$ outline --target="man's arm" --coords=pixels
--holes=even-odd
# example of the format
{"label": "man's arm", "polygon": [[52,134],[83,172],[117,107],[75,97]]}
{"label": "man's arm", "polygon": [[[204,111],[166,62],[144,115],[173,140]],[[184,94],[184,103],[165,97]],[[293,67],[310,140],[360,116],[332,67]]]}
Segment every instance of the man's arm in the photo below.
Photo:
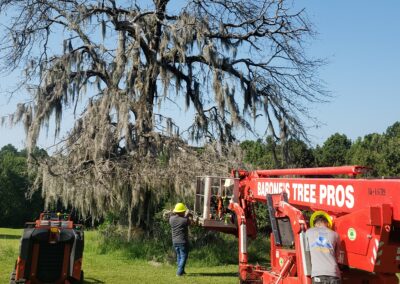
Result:
{"label": "man's arm", "polygon": [[343,260],[341,254],[341,245],[339,235],[335,232],[336,241],[335,248],[335,255],[336,259],[338,262],[339,263],[343,262]]}
{"label": "man's arm", "polygon": [[188,211],[185,215],[185,216],[187,220],[187,225],[190,226],[193,222],[193,214]]}
{"label": "man's arm", "polygon": [[336,256],[340,250],[340,241],[339,236],[335,231],[335,250]]}

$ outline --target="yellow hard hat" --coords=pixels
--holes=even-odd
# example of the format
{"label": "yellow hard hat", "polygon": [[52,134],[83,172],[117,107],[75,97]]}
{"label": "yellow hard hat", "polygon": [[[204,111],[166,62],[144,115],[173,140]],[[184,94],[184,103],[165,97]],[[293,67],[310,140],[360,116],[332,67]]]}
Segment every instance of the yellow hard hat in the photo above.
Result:
{"label": "yellow hard hat", "polygon": [[174,210],[172,211],[176,213],[181,213],[186,211],[187,210],[186,206],[182,203],[177,203],[175,206]]}
{"label": "yellow hard hat", "polygon": [[319,216],[324,216],[328,223],[328,227],[331,228],[332,228],[332,219],[329,214],[328,214],[324,211],[315,211],[312,215],[310,219],[310,227],[314,227],[314,222],[316,217]]}

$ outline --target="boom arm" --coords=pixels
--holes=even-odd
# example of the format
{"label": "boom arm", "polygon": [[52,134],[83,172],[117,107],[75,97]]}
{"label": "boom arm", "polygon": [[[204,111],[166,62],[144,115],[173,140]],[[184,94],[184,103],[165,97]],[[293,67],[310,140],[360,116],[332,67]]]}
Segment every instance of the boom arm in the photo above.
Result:
{"label": "boom arm", "polygon": [[[266,202],[266,198],[267,194],[278,194],[282,192],[286,192],[289,199],[289,203],[302,210],[323,210],[328,212],[335,217],[367,208],[375,207],[379,207],[383,204],[389,204],[393,210],[393,221],[400,221],[400,208],[396,205],[400,203],[400,179],[360,179],[338,178],[314,178],[317,176],[329,174],[329,168],[316,168],[315,170],[309,169],[277,170],[267,170],[250,172],[246,172],[241,171],[241,189],[246,200],[253,202]],[[367,168],[356,166],[336,167],[332,168],[331,176],[340,174],[354,176],[365,172]],[[314,177],[297,178],[292,176],[301,174]],[[291,176],[293,177],[279,177],[281,175]]]}

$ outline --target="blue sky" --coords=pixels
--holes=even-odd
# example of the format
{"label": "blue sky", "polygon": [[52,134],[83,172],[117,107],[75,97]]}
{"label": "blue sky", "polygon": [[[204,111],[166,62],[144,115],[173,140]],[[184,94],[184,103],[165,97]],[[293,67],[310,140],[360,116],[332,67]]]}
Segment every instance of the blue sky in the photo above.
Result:
{"label": "blue sky", "polygon": [[[315,39],[308,44],[307,51],[310,56],[327,59],[327,63],[320,71],[320,78],[325,81],[327,89],[331,92],[332,98],[329,103],[313,105],[311,109],[311,114],[319,119],[322,126],[309,129],[310,139],[314,145],[321,144],[331,135],[337,132],[346,134],[352,140],[373,132],[381,133],[385,131],[387,127],[400,120],[400,56],[400,1],[395,0],[375,1],[354,0],[350,1],[340,0],[331,1],[313,0],[295,0],[295,6],[305,8],[318,33]],[[3,127],[0,131],[0,147],[6,144],[11,143],[21,149],[24,144],[24,133],[22,127],[13,128]],[[11,113],[16,103],[21,97],[13,99],[9,105],[8,100],[3,94],[0,98],[0,116]],[[0,90],[7,88],[15,80],[16,75],[0,78]],[[47,139],[43,134],[38,146],[50,145],[55,141],[50,131]]]}
{"label": "blue sky", "polygon": [[336,132],[343,133],[353,140],[366,134],[375,132],[380,133],[384,132],[387,127],[400,120],[400,19],[399,15],[400,7],[400,1],[393,0],[379,1],[350,1],[340,0],[330,1],[302,0],[296,2],[297,5],[306,7],[307,12],[318,33],[317,38],[309,48],[309,55],[327,58],[328,64],[321,69],[321,78],[327,83],[327,87],[333,96],[330,103],[322,105],[314,106],[313,114],[324,123],[321,127],[310,131],[312,141],[321,144],[327,137]]}

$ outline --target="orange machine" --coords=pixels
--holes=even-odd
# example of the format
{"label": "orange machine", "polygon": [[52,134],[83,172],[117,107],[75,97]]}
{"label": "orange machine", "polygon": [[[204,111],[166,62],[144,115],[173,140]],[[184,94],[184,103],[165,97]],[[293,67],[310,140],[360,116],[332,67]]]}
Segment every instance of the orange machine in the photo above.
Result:
{"label": "orange machine", "polygon": [[[311,283],[309,254],[305,251],[305,232],[309,225],[308,212],[324,210],[332,220],[332,228],[340,235],[341,245],[338,261],[342,268],[343,282],[352,284],[399,283],[396,273],[400,273],[400,179],[381,179],[359,178],[358,176],[368,171],[366,167],[354,166],[337,167],[246,171],[240,170],[232,172],[232,177],[227,178],[211,177],[199,177],[196,195],[195,210],[199,217],[200,223],[206,228],[237,235],[239,242],[239,273],[241,283],[293,283],[302,284]],[[248,264],[247,243],[248,237],[255,238],[257,234],[256,216],[253,205],[257,202],[267,203],[272,230],[270,238],[271,244],[270,258],[271,268]],[[229,204],[222,208],[214,205],[212,199],[229,198]]]}
{"label": "orange machine", "polygon": [[82,225],[78,225],[73,223],[68,214],[52,213],[41,213],[39,220],[33,223],[27,223],[22,236],[19,256],[16,262],[15,270],[11,275],[10,284],[22,283],[29,284],[40,284],[44,283],[61,284],[66,284],[83,283],[82,261],[84,245],[84,234]]}

